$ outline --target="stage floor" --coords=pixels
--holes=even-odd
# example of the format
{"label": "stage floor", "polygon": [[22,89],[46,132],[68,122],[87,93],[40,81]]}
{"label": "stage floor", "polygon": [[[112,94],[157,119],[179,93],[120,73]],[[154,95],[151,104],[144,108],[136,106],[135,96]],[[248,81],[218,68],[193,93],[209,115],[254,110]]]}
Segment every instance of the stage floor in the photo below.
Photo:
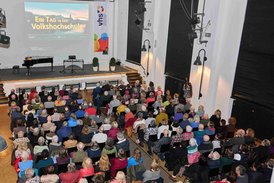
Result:
{"label": "stage floor", "polygon": [[0,70],[0,80],[1,82],[29,80],[36,80],[55,79],[72,77],[73,78],[81,77],[106,75],[115,74],[125,74],[129,72],[131,72],[131,70],[120,66],[116,66],[116,70],[112,72],[113,71],[102,71],[94,72],[91,64],[85,64],[83,69],[74,66],[74,71],[72,74],[71,70],[71,66],[67,67],[63,73],[63,66],[54,66],[54,70],[55,71],[51,72],[51,67],[31,67],[30,71],[30,75],[26,75],[27,69],[25,68],[20,68],[20,72],[18,73],[14,73],[12,69],[4,69]]}

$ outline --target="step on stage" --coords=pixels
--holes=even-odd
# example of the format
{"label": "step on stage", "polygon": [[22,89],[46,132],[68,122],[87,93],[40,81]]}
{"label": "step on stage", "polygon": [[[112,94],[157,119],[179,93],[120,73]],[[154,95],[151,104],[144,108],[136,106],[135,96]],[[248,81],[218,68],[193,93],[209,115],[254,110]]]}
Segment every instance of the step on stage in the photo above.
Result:
{"label": "step on stage", "polygon": [[77,84],[82,89],[95,87],[97,82],[101,82],[108,81],[114,84],[121,80],[127,83],[127,78],[126,73],[132,72],[132,69],[126,68],[120,66],[116,66],[116,70],[112,72],[113,71],[102,71],[94,72],[91,64],[85,64],[83,69],[81,68],[75,68],[71,73],[71,66],[67,67],[64,72],[63,66],[53,66],[53,72],[51,72],[51,67],[32,67],[30,71],[30,75],[26,75],[28,69],[24,68],[20,68],[20,70],[6,69],[1,70],[0,78],[0,82],[3,83],[5,92],[8,94],[11,89],[15,89],[19,92],[19,89],[36,87],[39,92],[41,86],[57,86],[61,87],[68,84],[72,85]]}

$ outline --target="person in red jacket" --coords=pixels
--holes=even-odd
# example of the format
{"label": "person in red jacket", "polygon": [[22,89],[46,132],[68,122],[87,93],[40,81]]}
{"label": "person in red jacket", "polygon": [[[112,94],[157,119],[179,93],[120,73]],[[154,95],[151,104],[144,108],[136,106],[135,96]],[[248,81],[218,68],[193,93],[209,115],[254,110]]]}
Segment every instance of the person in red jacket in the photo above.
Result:
{"label": "person in red jacket", "polygon": [[76,170],[76,167],[74,163],[69,163],[67,166],[68,171],[65,173],[63,173],[59,174],[59,176],[61,180],[62,183],[68,183],[77,182],[77,181],[79,177],[79,170]]}
{"label": "person in red jacket", "polygon": [[85,113],[86,113],[90,116],[95,116],[97,114],[97,110],[96,109],[93,105],[91,101],[88,105],[88,108],[85,109]]}
{"label": "person in red jacket", "polygon": [[114,139],[112,140],[117,140],[117,133],[120,131],[118,127],[118,123],[115,121],[112,122],[112,127],[110,129],[107,134],[108,137]]}
{"label": "person in red jacket", "polygon": [[110,160],[111,164],[111,173],[112,177],[115,177],[117,170],[120,170],[126,168],[128,164],[128,161],[124,150],[122,149],[123,148],[119,149],[118,153],[118,157],[114,158]]}

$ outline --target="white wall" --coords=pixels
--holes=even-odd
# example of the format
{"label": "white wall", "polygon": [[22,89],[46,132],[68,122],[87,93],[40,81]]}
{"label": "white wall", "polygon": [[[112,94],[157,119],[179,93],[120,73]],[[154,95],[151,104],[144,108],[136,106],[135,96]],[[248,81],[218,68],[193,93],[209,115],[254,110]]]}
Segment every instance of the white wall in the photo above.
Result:
{"label": "white wall", "polygon": [[[152,0],[147,2],[145,6],[147,10],[144,15],[144,26],[150,30],[143,30],[143,36],[142,41],[149,39],[151,46],[149,57],[149,77],[145,78],[147,82],[153,80],[156,86],[161,85],[164,89],[165,79],[164,74],[166,54],[168,33],[169,21],[170,8],[171,0]],[[119,5],[118,12],[118,19],[116,31],[117,43],[117,53],[115,53],[120,60],[121,58],[122,64],[128,66],[133,67],[138,70],[144,77],[143,70],[139,66],[126,62],[127,37],[128,17],[128,0],[116,0]],[[147,68],[148,52],[143,52],[141,56],[141,63],[145,69]],[[148,22],[150,22],[152,26],[148,26]],[[146,41],[146,47],[149,45]]]}
{"label": "white wall", "polygon": [[[230,100],[233,84],[239,49],[246,8],[247,0],[212,0],[210,1],[206,1],[205,16],[205,23],[209,20],[211,21],[211,25],[207,32],[212,32],[212,36],[209,40],[207,46],[195,43],[193,53],[192,63],[193,63],[200,49],[203,48],[207,51],[208,60],[205,64],[205,71],[203,81],[202,92],[203,96],[199,101],[197,97],[198,95],[199,85],[201,74],[201,67],[199,67],[192,65],[191,70],[191,75],[190,80],[193,86],[193,96],[196,96],[191,100],[197,110],[198,105],[204,105],[207,113],[212,114],[216,109],[220,109],[222,112],[222,117],[226,119],[230,117],[233,100]],[[199,8],[200,10],[203,1],[200,1]],[[203,57],[201,53],[201,58]]]}
{"label": "white wall", "polygon": [[[108,15],[107,19],[109,28],[109,54],[105,56],[94,54],[93,49],[93,27],[93,23],[95,20],[93,14],[94,10],[93,6],[95,2],[81,1],[59,0],[52,1],[38,0],[34,2],[57,2],[80,3],[88,3],[90,8],[89,14],[90,18],[88,28],[88,34],[85,39],[62,41],[55,40],[51,41],[34,41],[29,39],[25,27],[25,19],[24,2],[27,0],[18,0],[14,1],[8,0],[1,0],[0,6],[6,12],[7,26],[6,30],[7,34],[11,39],[11,43],[9,48],[4,48],[0,47],[0,61],[1,65],[0,68],[10,68],[14,65],[21,65],[23,61],[26,56],[54,56],[54,65],[62,65],[62,61],[68,58],[68,55],[75,55],[79,58],[84,59],[85,64],[91,63],[92,58],[95,56],[99,57],[99,61],[105,61],[108,68],[109,59],[114,55],[114,42],[115,34],[114,36],[115,16],[115,9],[114,2],[108,2]],[[41,65],[34,65],[37,66],[43,66]]]}

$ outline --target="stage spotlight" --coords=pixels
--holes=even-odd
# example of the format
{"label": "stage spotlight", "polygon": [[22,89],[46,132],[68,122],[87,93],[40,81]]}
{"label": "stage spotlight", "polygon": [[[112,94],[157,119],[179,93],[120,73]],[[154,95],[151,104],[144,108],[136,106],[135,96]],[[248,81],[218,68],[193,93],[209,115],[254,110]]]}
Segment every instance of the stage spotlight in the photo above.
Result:
{"label": "stage spotlight", "polygon": [[0,28],[6,28],[6,18],[4,10],[0,8]]}
{"label": "stage spotlight", "polygon": [[193,46],[193,43],[194,39],[198,38],[197,33],[194,31],[192,31],[192,32],[188,34],[188,36],[191,46]]}
{"label": "stage spotlight", "polygon": [[0,30],[0,47],[3,47],[8,48],[10,44],[10,37],[8,36],[6,36],[6,32],[4,30]]}
{"label": "stage spotlight", "polygon": [[137,19],[136,18],[135,23],[137,26],[141,24],[142,22],[142,18],[141,20],[138,16]]}

